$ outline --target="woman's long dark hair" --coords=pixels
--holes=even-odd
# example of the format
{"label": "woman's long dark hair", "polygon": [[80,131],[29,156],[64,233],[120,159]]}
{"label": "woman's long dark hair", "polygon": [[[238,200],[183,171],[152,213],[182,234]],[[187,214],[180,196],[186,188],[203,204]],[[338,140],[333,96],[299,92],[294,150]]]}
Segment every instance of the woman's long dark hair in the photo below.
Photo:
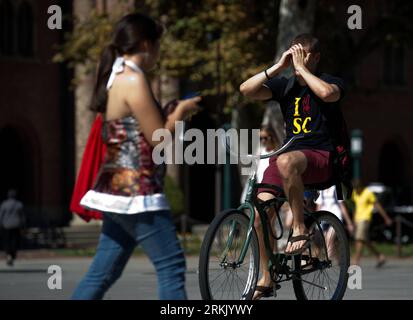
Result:
{"label": "woman's long dark hair", "polygon": [[117,56],[121,56],[125,54],[131,55],[139,52],[141,45],[144,41],[148,41],[154,43],[161,38],[163,32],[163,28],[151,18],[142,14],[134,13],[136,14],[130,14],[124,17],[116,24],[112,37],[112,41],[102,52],[97,73],[97,77],[92,99],[91,110],[102,113],[106,112],[107,102],[108,96],[106,86],[112,70],[112,66]]}

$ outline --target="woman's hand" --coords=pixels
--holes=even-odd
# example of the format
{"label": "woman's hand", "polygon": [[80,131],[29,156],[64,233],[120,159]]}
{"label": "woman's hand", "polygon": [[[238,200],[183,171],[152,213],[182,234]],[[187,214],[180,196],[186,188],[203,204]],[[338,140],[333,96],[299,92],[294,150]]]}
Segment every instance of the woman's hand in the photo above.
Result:
{"label": "woman's hand", "polygon": [[178,104],[176,108],[175,112],[178,112],[178,118],[185,120],[191,117],[197,113],[201,110],[201,107],[197,103],[201,102],[202,98],[198,96],[193,98],[178,101]]}

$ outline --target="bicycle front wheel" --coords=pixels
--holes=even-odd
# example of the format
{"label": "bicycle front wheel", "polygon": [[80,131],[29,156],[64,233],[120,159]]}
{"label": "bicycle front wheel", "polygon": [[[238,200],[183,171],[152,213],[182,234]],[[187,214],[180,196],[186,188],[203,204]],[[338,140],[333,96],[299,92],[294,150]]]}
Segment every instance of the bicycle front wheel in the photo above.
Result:
{"label": "bicycle front wheel", "polygon": [[223,212],[214,219],[207,232],[201,247],[199,266],[199,282],[202,298],[205,300],[250,300],[252,298],[257,281],[259,270],[259,251],[257,235],[253,227],[251,231],[251,238],[248,244],[244,260],[240,263],[239,258],[249,230],[249,219],[242,211],[236,210],[230,210]]}
{"label": "bicycle front wheel", "polygon": [[345,293],[347,287],[349,262],[350,258],[348,241],[343,224],[334,214],[324,211],[320,211],[312,214],[306,218],[306,225],[310,232],[313,233],[311,247],[301,255],[293,256],[294,270],[297,278],[292,282],[297,300],[341,300]]}

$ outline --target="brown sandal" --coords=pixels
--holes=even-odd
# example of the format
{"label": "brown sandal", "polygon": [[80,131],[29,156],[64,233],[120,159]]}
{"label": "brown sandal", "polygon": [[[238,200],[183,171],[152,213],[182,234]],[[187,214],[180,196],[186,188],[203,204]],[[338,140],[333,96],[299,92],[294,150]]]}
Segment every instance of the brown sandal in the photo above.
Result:
{"label": "brown sandal", "polygon": [[292,243],[300,241],[305,241],[305,242],[301,248],[294,250],[291,252],[285,252],[285,254],[291,256],[298,255],[302,254],[305,250],[309,248],[311,244],[311,238],[313,234],[309,234],[307,235],[302,235],[296,236],[294,237],[290,236],[287,243]]}
{"label": "brown sandal", "polygon": [[268,286],[270,287],[264,286],[256,286],[254,294],[255,296],[255,291],[256,292],[260,293],[254,297],[253,295],[253,300],[258,300],[262,298],[271,297],[273,294],[273,286]]}

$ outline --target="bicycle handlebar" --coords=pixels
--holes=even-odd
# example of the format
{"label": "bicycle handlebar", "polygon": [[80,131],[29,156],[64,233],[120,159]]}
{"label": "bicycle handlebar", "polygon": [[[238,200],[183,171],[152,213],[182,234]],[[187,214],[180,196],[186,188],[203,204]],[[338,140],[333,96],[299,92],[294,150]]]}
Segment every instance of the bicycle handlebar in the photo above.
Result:
{"label": "bicycle handlebar", "polygon": [[265,159],[270,158],[274,156],[278,155],[283,152],[297,140],[304,138],[304,135],[296,135],[298,136],[294,136],[289,140],[281,147],[280,148],[269,153],[264,155],[260,155],[259,158],[261,159]]}
{"label": "bicycle handlebar", "polygon": [[248,155],[250,154],[244,155],[240,155],[232,151],[230,147],[227,142],[228,135],[227,137],[225,134],[225,138],[221,140],[225,147],[227,152],[233,156],[238,157],[242,157],[254,159],[258,160],[259,159],[266,159],[278,155],[283,152],[289,147],[296,141],[301,139],[304,138],[304,135],[300,135],[294,136],[289,140],[281,147],[280,148],[269,153],[264,155]]}

